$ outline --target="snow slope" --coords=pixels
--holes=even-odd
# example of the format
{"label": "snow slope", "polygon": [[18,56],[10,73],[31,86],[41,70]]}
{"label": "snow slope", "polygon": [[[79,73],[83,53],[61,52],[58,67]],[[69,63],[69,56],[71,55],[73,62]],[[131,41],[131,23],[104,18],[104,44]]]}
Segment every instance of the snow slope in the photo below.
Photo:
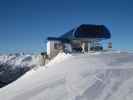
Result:
{"label": "snow slope", "polygon": [[[44,67],[48,67],[46,69],[43,67],[39,67],[36,71],[32,70],[28,72],[23,76],[16,81],[1,89],[0,90],[0,100],[132,100],[133,96],[133,54],[131,53],[112,52],[102,53],[98,52],[100,53],[77,54],[70,54],[64,56],[68,59],[65,59],[57,63],[53,64],[49,64]],[[59,59],[63,59],[60,54],[56,60],[54,59],[52,60],[59,61]]]}

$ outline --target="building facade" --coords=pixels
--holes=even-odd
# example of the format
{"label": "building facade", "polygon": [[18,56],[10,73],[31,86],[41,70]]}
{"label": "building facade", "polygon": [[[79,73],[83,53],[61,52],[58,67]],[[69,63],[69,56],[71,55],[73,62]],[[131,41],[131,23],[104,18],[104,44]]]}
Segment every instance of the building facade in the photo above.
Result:
{"label": "building facade", "polygon": [[[87,52],[91,50],[98,50],[98,46],[97,44],[101,41],[106,39],[110,39],[111,38],[111,34],[109,30],[103,25],[97,25],[87,24],[83,24],[79,26],[75,28],[74,28],[66,33],[58,37],[48,37],[47,40],[47,53],[51,58],[55,56],[60,52]],[[102,50],[102,48],[100,49],[99,47],[99,50]]]}

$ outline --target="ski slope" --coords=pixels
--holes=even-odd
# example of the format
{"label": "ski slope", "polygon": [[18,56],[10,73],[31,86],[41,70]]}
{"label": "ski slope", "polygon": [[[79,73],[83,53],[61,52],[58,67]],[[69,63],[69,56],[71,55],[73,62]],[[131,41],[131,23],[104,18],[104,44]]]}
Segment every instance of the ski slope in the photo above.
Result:
{"label": "ski slope", "polygon": [[60,54],[54,59],[45,66],[44,67],[40,67],[36,70],[32,70],[28,72],[16,81],[1,89],[0,90],[0,100],[132,100],[133,96],[133,53],[119,52],[100,52],[96,53],[74,54]]}

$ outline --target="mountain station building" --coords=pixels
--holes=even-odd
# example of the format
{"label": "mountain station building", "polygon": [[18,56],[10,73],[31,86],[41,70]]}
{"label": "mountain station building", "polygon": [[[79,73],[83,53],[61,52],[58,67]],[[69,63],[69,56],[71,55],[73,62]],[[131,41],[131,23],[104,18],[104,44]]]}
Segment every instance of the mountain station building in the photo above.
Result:
{"label": "mountain station building", "polygon": [[67,52],[71,53],[74,52],[72,53],[80,52],[97,51],[101,50],[104,48],[100,45],[100,41],[107,39],[110,39],[111,38],[111,34],[109,30],[108,30],[106,26],[102,25],[85,24],[83,24],[79,26],[75,28],[74,28],[62,35],[58,37],[48,37],[47,40],[47,56],[48,54],[51,58],[55,56],[60,52]]}

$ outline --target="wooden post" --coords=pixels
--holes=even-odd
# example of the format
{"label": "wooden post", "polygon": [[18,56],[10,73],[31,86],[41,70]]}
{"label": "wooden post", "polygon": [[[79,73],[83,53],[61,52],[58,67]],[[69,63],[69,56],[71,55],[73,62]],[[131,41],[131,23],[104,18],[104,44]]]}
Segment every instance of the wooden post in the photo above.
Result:
{"label": "wooden post", "polygon": [[42,65],[45,65],[46,63],[46,59],[47,53],[45,52],[41,52],[42,60]]}

